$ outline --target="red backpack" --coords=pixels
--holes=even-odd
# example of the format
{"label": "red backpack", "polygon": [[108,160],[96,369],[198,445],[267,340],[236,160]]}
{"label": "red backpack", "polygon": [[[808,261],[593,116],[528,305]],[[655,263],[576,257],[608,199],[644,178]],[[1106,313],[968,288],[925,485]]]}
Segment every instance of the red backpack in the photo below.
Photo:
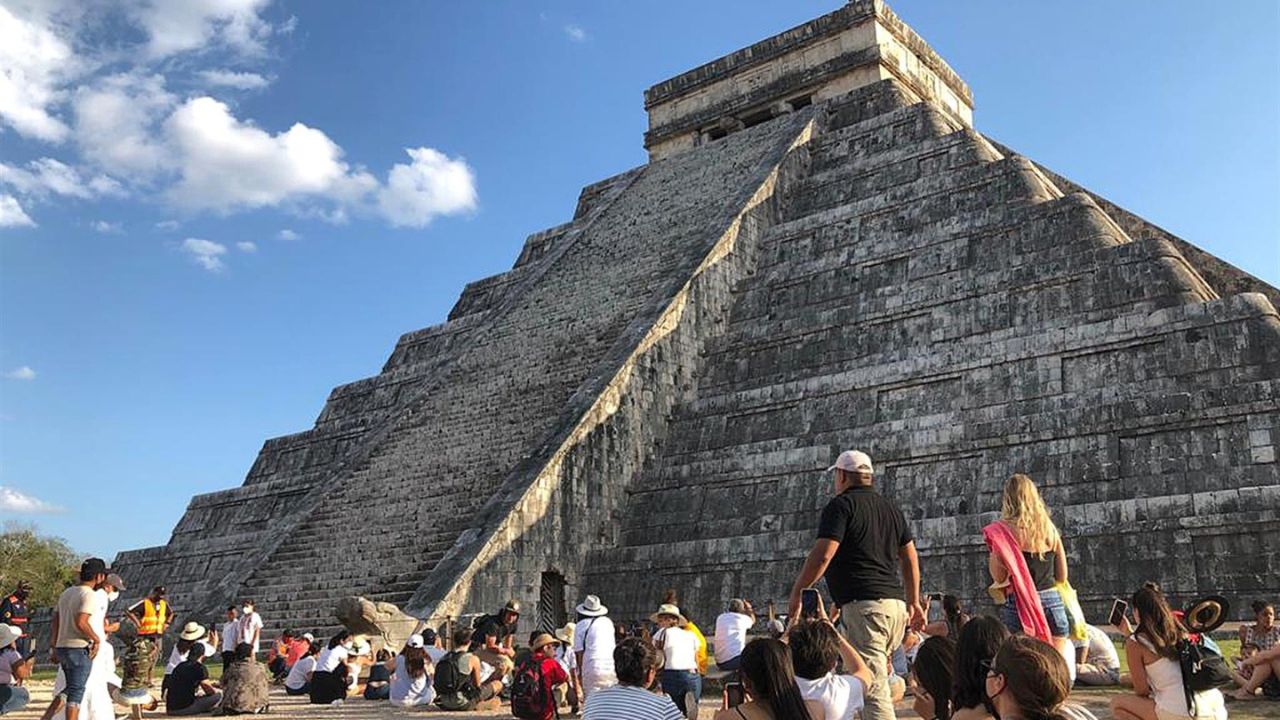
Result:
{"label": "red backpack", "polygon": [[543,665],[544,660],[531,655],[515,668],[511,692],[512,715],[523,720],[538,720],[558,714],[555,699],[544,682]]}

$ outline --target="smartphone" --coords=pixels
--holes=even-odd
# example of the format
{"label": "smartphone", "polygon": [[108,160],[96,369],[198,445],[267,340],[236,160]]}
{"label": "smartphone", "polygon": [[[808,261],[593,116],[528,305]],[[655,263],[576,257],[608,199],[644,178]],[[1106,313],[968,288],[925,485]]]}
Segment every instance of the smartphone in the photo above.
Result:
{"label": "smartphone", "polygon": [[818,617],[818,607],[819,595],[817,590],[813,588],[806,588],[802,590],[801,617],[806,619]]}
{"label": "smartphone", "polygon": [[1111,626],[1118,626],[1124,618],[1128,608],[1128,603],[1122,599],[1116,598],[1113,602],[1108,621]]}
{"label": "smartphone", "polygon": [[745,692],[743,686],[740,682],[730,682],[725,684],[724,688],[725,704],[726,709],[737,707],[745,702]]}

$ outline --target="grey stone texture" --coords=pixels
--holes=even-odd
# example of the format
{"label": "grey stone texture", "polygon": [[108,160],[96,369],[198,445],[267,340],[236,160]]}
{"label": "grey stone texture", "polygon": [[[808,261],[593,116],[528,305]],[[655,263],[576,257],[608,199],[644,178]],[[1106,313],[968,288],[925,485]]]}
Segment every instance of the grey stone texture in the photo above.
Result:
{"label": "grey stone texture", "polygon": [[[998,511],[1001,486],[1013,471],[1035,478],[1066,537],[1073,582],[1091,613],[1152,578],[1179,599],[1211,590],[1241,601],[1280,590],[1280,411],[1280,292],[983,136],[893,76],[676,153],[583,189],[572,221],[530,236],[511,271],[467,285],[446,323],[403,335],[380,375],[334,389],[312,430],[266,442],[242,487],[194,497],[166,546],[122,553],[115,559],[133,590],[166,583],[183,615],[213,620],[233,597],[253,597],[270,627],[330,632],[340,626],[334,603],[347,596],[391,604],[433,624],[497,608],[513,596],[527,605],[520,632],[534,628],[544,572],[564,579],[565,608],[586,592],[599,594],[623,620],[646,617],[670,586],[705,629],[729,597],[783,600],[809,546],[831,483],[822,471],[843,448],[871,452],[881,489],[902,504],[921,548],[925,590],[956,593],[985,611],[986,569],[980,529]],[[679,85],[671,80],[650,91],[651,100]]]}

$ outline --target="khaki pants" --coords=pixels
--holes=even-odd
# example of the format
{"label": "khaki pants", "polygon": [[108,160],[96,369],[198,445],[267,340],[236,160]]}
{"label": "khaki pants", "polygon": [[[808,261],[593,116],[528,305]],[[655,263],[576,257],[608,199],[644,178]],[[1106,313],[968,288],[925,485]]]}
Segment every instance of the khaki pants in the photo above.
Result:
{"label": "khaki pants", "polygon": [[475,656],[495,669],[493,674],[484,680],[502,680],[514,670],[514,662],[512,658],[489,650],[485,648],[471,651]]}
{"label": "khaki pants", "polygon": [[908,617],[905,601],[896,599],[853,601],[843,606],[841,617],[847,638],[868,665],[873,675],[873,684],[868,690],[862,715],[863,720],[896,720],[888,678],[890,656],[902,643]]}

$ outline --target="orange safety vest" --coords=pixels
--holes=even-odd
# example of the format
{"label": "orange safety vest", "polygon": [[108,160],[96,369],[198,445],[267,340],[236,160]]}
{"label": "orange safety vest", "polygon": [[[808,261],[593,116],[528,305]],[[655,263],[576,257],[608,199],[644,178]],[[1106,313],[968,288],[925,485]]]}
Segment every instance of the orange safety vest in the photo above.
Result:
{"label": "orange safety vest", "polygon": [[162,599],[157,605],[149,598],[144,598],[143,604],[144,610],[138,630],[139,635],[160,635],[164,629],[165,620],[168,614],[167,601]]}

